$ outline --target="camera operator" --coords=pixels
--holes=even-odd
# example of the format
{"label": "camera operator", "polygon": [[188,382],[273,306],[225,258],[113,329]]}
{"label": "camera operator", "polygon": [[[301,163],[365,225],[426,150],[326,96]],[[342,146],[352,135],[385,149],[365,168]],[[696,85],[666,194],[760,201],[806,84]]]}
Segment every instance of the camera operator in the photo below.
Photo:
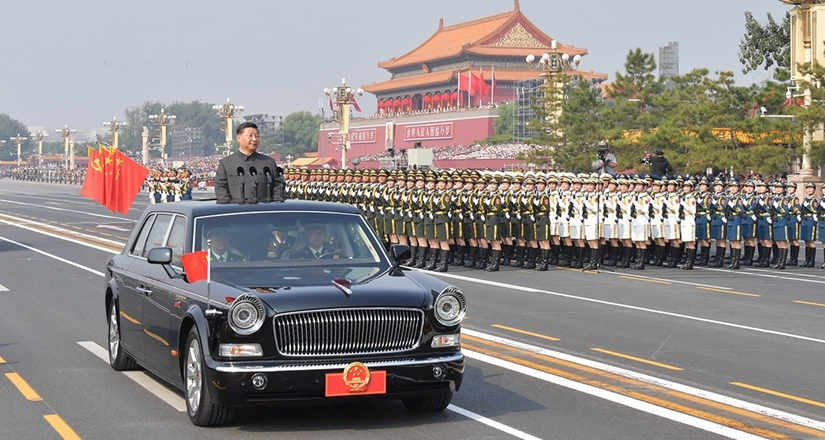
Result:
{"label": "camera operator", "polygon": [[591,166],[593,171],[601,173],[605,173],[615,177],[616,173],[617,161],[615,156],[610,152],[608,144],[604,141],[600,141],[597,147],[597,160],[593,162]]}
{"label": "camera operator", "polygon": [[650,171],[651,176],[655,178],[661,177],[670,174],[672,174],[674,170],[668,160],[664,157],[664,153],[660,148],[654,151],[654,156],[649,159]]}

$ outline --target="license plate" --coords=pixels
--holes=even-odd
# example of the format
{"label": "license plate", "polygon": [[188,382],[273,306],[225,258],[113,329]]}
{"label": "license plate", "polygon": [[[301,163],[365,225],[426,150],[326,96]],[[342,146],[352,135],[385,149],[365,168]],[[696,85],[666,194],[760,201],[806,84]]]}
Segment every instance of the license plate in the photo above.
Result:
{"label": "license plate", "polygon": [[339,397],[365,395],[386,394],[386,371],[371,371],[363,364],[359,362],[355,362],[348,365],[342,373],[327,373],[325,376],[325,397]]}

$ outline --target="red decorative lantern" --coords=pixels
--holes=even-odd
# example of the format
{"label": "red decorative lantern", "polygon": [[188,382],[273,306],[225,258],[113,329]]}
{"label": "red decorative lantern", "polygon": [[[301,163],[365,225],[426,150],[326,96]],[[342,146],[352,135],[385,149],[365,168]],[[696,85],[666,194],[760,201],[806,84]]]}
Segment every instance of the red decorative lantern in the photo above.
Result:
{"label": "red decorative lantern", "polygon": [[441,100],[445,108],[447,108],[451,107],[451,94],[446,91],[441,94]]}
{"label": "red decorative lantern", "polygon": [[441,108],[441,96],[439,93],[435,93],[432,98],[432,102],[434,107],[437,108]]}
{"label": "red decorative lantern", "polygon": [[400,112],[402,107],[402,102],[400,98],[398,97],[393,101],[395,112]]}
{"label": "red decorative lantern", "polygon": [[458,106],[459,102],[459,92],[457,91],[453,91],[451,94],[451,99],[453,103],[454,106]]}
{"label": "red decorative lantern", "polygon": [[422,100],[423,108],[427,110],[431,109],[431,97],[429,94],[425,94],[422,98]]}

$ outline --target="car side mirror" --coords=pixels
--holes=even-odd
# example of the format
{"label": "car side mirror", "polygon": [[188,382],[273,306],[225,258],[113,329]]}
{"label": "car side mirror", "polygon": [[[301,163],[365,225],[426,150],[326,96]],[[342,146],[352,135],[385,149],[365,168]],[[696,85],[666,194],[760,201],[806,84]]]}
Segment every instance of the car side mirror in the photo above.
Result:
{"label": "car side mirror", "polygon": [[147,261],[151,264],[160,264],[171,279],[185,279],[185,275],[176,271],[171,265],[173,254],[172,248],[168,247],[159,247],[150,249],[147,256]]}
{"label": "car side mirror", "polygon": [[151,264],[171,264],[172,258],[173,253],[171,248],[167,247],[159,247],[150,249],[147,256],[147,261]]}
{"label": "car side mirror", "polygon": [[390,250],[390,256],[394,259],[396,264],[398,264],[402,261],[411,258],[411,252],[409,246],[401,244],[392,244]]}

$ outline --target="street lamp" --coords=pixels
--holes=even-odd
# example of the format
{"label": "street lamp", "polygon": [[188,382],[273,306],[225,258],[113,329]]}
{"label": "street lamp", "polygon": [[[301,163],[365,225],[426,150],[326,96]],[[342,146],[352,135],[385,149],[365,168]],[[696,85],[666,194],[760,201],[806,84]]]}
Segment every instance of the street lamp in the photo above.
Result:
{"label": "street lamp", "polygon": [[[537,60],[535,55],[529,54],[526,58],[526,63],[531,71],[542,70],[541,76],[544,81],[545,98],[549,107],[550,103],[554,98],[558,98],[562,88],[556,81],[554,77],[566,70],[576,70],[581,61],[582,56],[578,54],[571,58],[569,54],[558,51],[557,41],[553,40],[551,44],[551,51],[544,54]],[[553,112],[556,120],[561,110],[559,106],[557,111]],[[548,108],[548,117],[550,116]]]}
{"label": "street lamp", "polygon": [[127,126],[127,122],[121,122],[116,120],[114,116],[112,121],[106,122],[103,123],[103,127],[110,131],[112,134],[112,147],[117,150],[118,147],[118,133],[120,129]]}
{"label": "street lamp", "polygon": [[56,133],[60,135],[63,139],[64,143],[64,166],[69,169],[74,169],[74,152],[70,151],[69,144],[70,137],[77,131],[73,129],[69,129],[67,125],[64,125],[64,128],[56,130]]}
{"label": "street lamp", "polygon": [[291,162],[294,157],[291,155],[289,154],[285,156],[285,158],[287,161],[287,168],[290,168],[291,166]]}
{"label": "street lamp", "polygon": [[[160,126],[160,145],[162,157],[164,164],[167,157],[166,148],[166,127],[171,124],[176,120],[176,115],[167,115],[162,107],[160,114],[149,115],[149,119],[152,124]],[[143,162],[144,164],[148,163],[148,143],[143,150]]]}
{"label": "street lamp", "polygon": [[335,98],[338,108],[335,121],[339,123],[339,128],[341,148],[341,167],[346,169],[346,151],[350,148],[349,131],[350,107],[353,103],[356,94],[359,98],[363,95],[363,90],[359,88],[355,90],[347,86],[344,78],[341,85],[332,89],[324,88],[325,95],[331,98]]}
{"label": "street lamp", "polygon": [[231,154],[233,124],[233,120],[236,115],[241,113],[245,110],[243,106],[237,106],[231,103],[229,98],[227,98],[227,102],[222,105],[213,105],[213,110],[215,110],[220,117],[225,119],[225,134],[226,136],[225,141],[226,155]]}
{"label": "street lamp", "polygon": [[35,133],[32,133],[34,139],[37,143],[38,151],[37,149],[38,155],[38,165],[42,165],[42,144],[44,138],[48,137],[48,134],[41,130],[39,130]]}
{"label": "street lamp", "polygon": [[10,140],[16,144],[17,148],[17,167],[19,168],[21,164],[21,145],[28,139],[24,137],[21,137],[19,133],[16,137],[11,137]]}

